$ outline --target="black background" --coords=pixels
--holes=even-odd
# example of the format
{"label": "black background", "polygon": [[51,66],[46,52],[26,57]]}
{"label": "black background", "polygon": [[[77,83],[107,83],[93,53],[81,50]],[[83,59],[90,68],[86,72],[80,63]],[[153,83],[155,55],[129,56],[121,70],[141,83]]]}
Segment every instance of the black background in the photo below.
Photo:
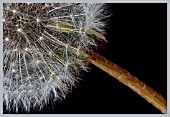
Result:
{"label": "black background", "polygon": [[[153,88],[167,99],[167,3],[114,3],[112,4],[108,4],[108,8],[112,14],[110,21],[106,27],[106,38],[110,41],[107,43],[103,43],[104,48],[99,48],[98,53],[99,53],[118,65],[122,67],[146,83]],[[90,64],[91,71],[87,73],[83,72],[83,75],[80,77],[83,79],[72,91],[66,98],[61,101],[47,105],[42,111],[33,110],[29,113],[40,114],[50,113],[55,114],[157,114],[162,113],[150,104],[145,100],[130,89],[119,82],[98,68]],[[10,113],[4,111],[4,113]],[[18,112],[21,113],[26,113],[24,112]]]}

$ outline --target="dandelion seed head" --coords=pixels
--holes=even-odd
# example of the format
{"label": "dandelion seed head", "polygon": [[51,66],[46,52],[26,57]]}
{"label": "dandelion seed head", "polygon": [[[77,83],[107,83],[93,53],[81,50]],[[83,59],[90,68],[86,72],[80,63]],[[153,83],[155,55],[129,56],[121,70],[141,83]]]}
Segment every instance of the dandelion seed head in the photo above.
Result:
{"label": "dandelion seed head", "polygon": [[[103,4],[72,3],[3,3],[3,16],[5,19],[3,25],[3,31],[4,41],[3,45],[4,49],[3,69],[4,73],[3,84],[4,91],[3,92],[3,97],[5,108],[9,111],[13,109],[17,112],[21,108],[28,112],[29,112],[31,108],[37,108],[41,110],[45,104],[48,104],[52,99],[53,101],[64,98],[71,90],[75,83],[78,79],[78,71],[83,70],[87,71],[86,59],[80,56],[80,50],[87,50],[85,51],[93,50],[94,45],[98,44],[98,38],[91,35],[94,33],[88,34],[86,33],[90,30],[104,33],[103,29],[105,22],[100,19],[104,19],[103,10]],[[71,47],[75,48],[75,51],[69,48]]]}

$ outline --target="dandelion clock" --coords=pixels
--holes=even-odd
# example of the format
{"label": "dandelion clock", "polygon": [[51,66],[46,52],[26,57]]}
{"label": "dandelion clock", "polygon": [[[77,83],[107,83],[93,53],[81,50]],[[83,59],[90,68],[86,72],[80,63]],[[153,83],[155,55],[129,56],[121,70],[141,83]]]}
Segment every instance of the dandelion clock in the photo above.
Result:
{"label": "dandelion clock", "polygon": [[3,82],[3,102],[6,110],[18,112],[21,107],[25,112],[29,113],[31,109],[38,109],[39,112],[46,104],[48,105],[51,100],[54,102],[58,100],[65,100],[64,98],[71,92],[73,87],[75,87],[77,82],[81,81],[80,72],[89,70],[88,64],[90,63],[101,69],[117,80],[130,88],[149,102],[163,113],[167,113],[166,100],[159,94],[143,82],[125,70],[118,66],[99,54],[95,53],[97,47],[109,41],[105,37],[105,32],[104,28],[109,24],[109,18],[111,14],[107,8],[107,4],[99,3],[4,3],[3,6],[3,69],[4,73]]}

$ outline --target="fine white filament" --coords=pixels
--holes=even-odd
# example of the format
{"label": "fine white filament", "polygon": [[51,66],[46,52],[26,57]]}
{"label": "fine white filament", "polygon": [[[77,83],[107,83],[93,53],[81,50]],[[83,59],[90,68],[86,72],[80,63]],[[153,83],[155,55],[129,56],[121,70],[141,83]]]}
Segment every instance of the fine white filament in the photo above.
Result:
{"label": "fine white filament", "polygon": [[[50,99],[55,100],[64,98],[67,93],[71,91],[71,87],[75,85],[75,83],[79,78],[79,70],[87,70],[86,60],[80,55],[80,50],[91,50],[101,41],[90,35],[94,33],[86,33],[92,30],[96,32],[104,33],[103,28],[105,24],[104,20],[105,16],[104,4],[71,3],[3,3],[3,48],[4,58],[3,60],[4,64],[3,68],[4,72],[3,85],[3,97],[5,108],[9,111],[13,109],[18,112],[19,107],[23,109],[27,112],[29,112],[31,108],[36,108],[43,109],[44,104],[48,104]],[[76,49],[73,51],[68,47],[73,47]]]}

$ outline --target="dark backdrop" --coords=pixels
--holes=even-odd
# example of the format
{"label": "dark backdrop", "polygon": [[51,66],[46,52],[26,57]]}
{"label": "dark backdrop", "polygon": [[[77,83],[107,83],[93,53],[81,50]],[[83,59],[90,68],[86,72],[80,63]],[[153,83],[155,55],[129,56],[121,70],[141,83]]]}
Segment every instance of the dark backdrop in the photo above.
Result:
{"label": "dark backdrop", "polygon": [[[112,14],[109,24],[106,28],[106,36],[109,41],[108,43],[103,43],[103,47],[98,49],[98,53],[104,56],[113,62],[124,68],[137,77],[149,85],[166,98],[167,98],[167,4],[163,3],[114,3],[112,4],[108,4],[108,8]],[[98,68],[90,64],[91,71],[81,76],[82,80],[72,92],[64,99],[55,103],[48,105],[40,112],[34,110],[29,113],[38,113],[43,114],[47,113],[60,114],[157,114],[162,113],[134,92]]]}

